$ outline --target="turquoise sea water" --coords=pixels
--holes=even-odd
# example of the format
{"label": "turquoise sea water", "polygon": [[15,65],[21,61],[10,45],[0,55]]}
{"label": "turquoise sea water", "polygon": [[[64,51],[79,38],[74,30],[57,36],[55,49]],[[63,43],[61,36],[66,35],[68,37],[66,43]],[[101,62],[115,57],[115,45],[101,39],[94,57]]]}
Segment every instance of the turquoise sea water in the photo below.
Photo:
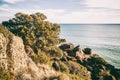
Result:
{"label": "turquoise sea water", "polygon": [[74,43],[76,45],[80,44],[81,48],[83,48],[87,47],[92,48],[92,52],[96,54],[98,54],[102,57],[108,62],[118,68],[120,68],[120,25],[116,24],[116,25],[111,24],[107,25],[109,24],[102,25],[104,24],[96,25],[98,24],[91,25],[93,24],[88,25],[82,24],[61,24],[61,32],[60,37],[64,38],[66,39],[68,43]]}

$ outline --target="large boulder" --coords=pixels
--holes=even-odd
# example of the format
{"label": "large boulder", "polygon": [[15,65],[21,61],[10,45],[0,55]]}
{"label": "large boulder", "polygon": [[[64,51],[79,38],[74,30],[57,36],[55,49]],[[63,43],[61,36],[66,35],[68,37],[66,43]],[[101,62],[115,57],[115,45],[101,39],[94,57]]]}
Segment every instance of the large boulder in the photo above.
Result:
{"label": "large boulder", "polygon": [[84,48],[83,51],[85,54],[92,54],[92,49],[90,48]]}
{"label": "large boulder", "polygon": [[63,44],[59,46],[60,49],[64,51],[72,50],[74,47],[75,46],[71,43],[67,43],[69,44]]}

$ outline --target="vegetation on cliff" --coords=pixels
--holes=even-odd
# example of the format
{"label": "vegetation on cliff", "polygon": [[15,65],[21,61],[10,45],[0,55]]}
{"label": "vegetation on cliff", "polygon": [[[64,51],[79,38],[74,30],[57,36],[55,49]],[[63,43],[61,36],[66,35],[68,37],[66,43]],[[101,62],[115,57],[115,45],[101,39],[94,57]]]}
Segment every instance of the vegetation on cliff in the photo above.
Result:
{"label": "vegetation on cliff", "polygon": [[4,33],[3,34],[6,38],[10,38],[13,34],[5,27],[1,24],[0,25],[0,33]]}
{"label": "vegetation on cliff", "polygon": [[21,37],[23,40],[25,45],[29,45],[33,49],[35,53],[38,53],[38,50],[45,51],[43,52],[50,53],[50,55],[59,57],[63,56],[61,55],[61,51],[60,49],[56,47],[56,45],[66,40],[62,39],[60,39],[59,36],[60,30],[60,26],[58,24],[54,24],[50,22],[44,20],[48,18],[43,14],[41,13],[30,14],[30,15],[22,13],[17,13],[15,16],[15,18],[13,18],[8,21],[4,21],[2,24],[5,26],[14,34]]}
{"label": "vegetation on cliff", "polygon": [[[13,50],[14,55],[18,57],[20,57],[20,59],[25,58],[26,58],[23,63],[19,61],[22,65],[24,64],[28,64],[26,65],[30,67],[27,70],[26,69],[22,72],[16,76],[18,77],[13,79],[16,79],[14,80],[23,79],[21,76],[26,76],[22,73],[27,73],[27,77],[30,73],[32,74],[36,72],[39,77],[40,73],[39,75],[39,70],[38,68],[42,68],[43,71],[49,71],[49,77],[44,77],[43,80],[51,80],[55,79],[60,80],[120,80],[120,70],[115,68],[115,67],[106,62],[105,60],[97,55],[93,54],[90,53],[92,53],[90,48],[81,49],[79,45],[77,46],[72,45],[74,44],[67,44],[65,43],[61,45],[58,48],[58,44],[60,44],[63,42],[65,42],[65,39],[61,39],[59,36],[60,30],[60,25],[56,24],[46,21],[47,17],[44,14],[40,13],[31,14],[17,13],[14,18],[11,19],[2,23],[2,26],[0,23],[0,33],[2,33],[5,37],[9,39],[13,34],[22,38],[25,46],[23,49],[26,49],[17,53],[20,53],[18,54],[19,56],[17,56],[16,52]],[[9,80],[13,78],[9,70],[4,69],[0,64],[0,74],[0,79],[2,79]],[[51,73],[57,74],[49,70],[39,64],[45,64],[50,65],[48,66],[60,75],[51,75]],[[13,48],[16,44],[18,46],[20,45],[15,42]],[[9,45],[13,45],[13,43],[16,40],[11,40],[14,41]],[[36,75],[32,78],[35,80],[35,78],[37,79]],[[2,51],[2,48],[4,47],[0,46],[0,49]],[[22,47],[16,48],[21,50],[21,48]],[[33,64],[31,60],[31,58],[34,62]],[[34,67],[32,67],[30,66],[34,65]],[[46,73],[48,72],[44,72],[43,74]],[[2,54],[2,52],[1,51],[0,54]],[[18,59],[14,58],[12,59],[16,59],[17,60]],[[21,55],[20,56],[19,54],[21,53]],[[16,61],[14,60],[13,60],[14,62]],[[27,66],[25,65],[24,65],[25,67]],[[23,65],[22,68],[24,68]],[[18,41],[21,42],[23,41]],[[13,65],[16,66],[18,65]],[[35,68],[37,69],[32,69]],[[41,73],[42,75],[42,70]],[[37,71],[38,69],[38,73]]]}

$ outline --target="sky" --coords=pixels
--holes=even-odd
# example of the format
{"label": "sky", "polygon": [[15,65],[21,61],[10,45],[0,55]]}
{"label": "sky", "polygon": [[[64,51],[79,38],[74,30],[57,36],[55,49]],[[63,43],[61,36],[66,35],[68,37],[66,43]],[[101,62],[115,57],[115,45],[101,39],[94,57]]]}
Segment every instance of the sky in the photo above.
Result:
{"label": "sky", "polygon": [[44,13],[47,17],[48,18],[47,20],[51,22],[58,23],[69,23],[86,24],[116,24],[114,23],[120,24],[120,0],[0,0],[0,24],[3,21],[10,20],[8,19],[13,18],[16,13],[20,12],[30,14],[38,12]]}

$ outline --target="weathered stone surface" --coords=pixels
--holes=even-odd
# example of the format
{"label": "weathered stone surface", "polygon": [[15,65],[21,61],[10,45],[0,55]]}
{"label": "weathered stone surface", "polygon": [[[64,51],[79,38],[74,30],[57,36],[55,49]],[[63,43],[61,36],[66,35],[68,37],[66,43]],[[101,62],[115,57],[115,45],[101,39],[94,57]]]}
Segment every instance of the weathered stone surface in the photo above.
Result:
{"label": "weathered stone surface", "polygon": [[6,70],[7,68],[7,56],[6,52],[7,44],[7,40],[1,32],[0,34],[0,66],[5,68]]}
{"label": "weathered stone surface", "polygon": [[[70,56],[72,59],[70,59],[71,60],[75,61],[78,60],[83,61],[86,57],[84,53],[80,47],[80,45],[74,47],[74,45],[72,44],[63,44],[59,47],[64,51],[63,60],[67,61],[68,59],[69,61]],[[70,48],[70,45],[72,45],[72,48]],[[66,46],[67,46],[67,47],[66,48]],[[67,54],[67,55],[66,56],[66,54]]]}
{"label": "weathered stone surface", "polygon": [[13,36],[10,41],[8,45],[9,45],[9,51],[8,56],[9,54],[13,62],[13,68],[15,71],[23,69],[27,67],[27,62],[26,61],[28,58],[26,52],[25,53],[23,42],[21,38],[16,36]]}
{"label": "weathered stone surface", "polygon": [[24,49],[25,47],[25,53],[26,51],[27,55],[33,55],[34,53],[34,52],[30,46],[26,45],[25,45]]}
{"label": "weathered stone surface", "polygon": [[49,67],[50,66],[40,64],[38,65],[37,65],[33,62],[31,58],[30,59],[25,51],[22,39],[20,37],[14,36],[13,36],[9,39],[8,39],[5,37],[4,36],[1,32],[0,35],[0,67],[4,67],[4,68],[9,70],[10,71],[16,76],[16,80],[40,80],[45,77],[49,77],[57,75],[60,75]]}

